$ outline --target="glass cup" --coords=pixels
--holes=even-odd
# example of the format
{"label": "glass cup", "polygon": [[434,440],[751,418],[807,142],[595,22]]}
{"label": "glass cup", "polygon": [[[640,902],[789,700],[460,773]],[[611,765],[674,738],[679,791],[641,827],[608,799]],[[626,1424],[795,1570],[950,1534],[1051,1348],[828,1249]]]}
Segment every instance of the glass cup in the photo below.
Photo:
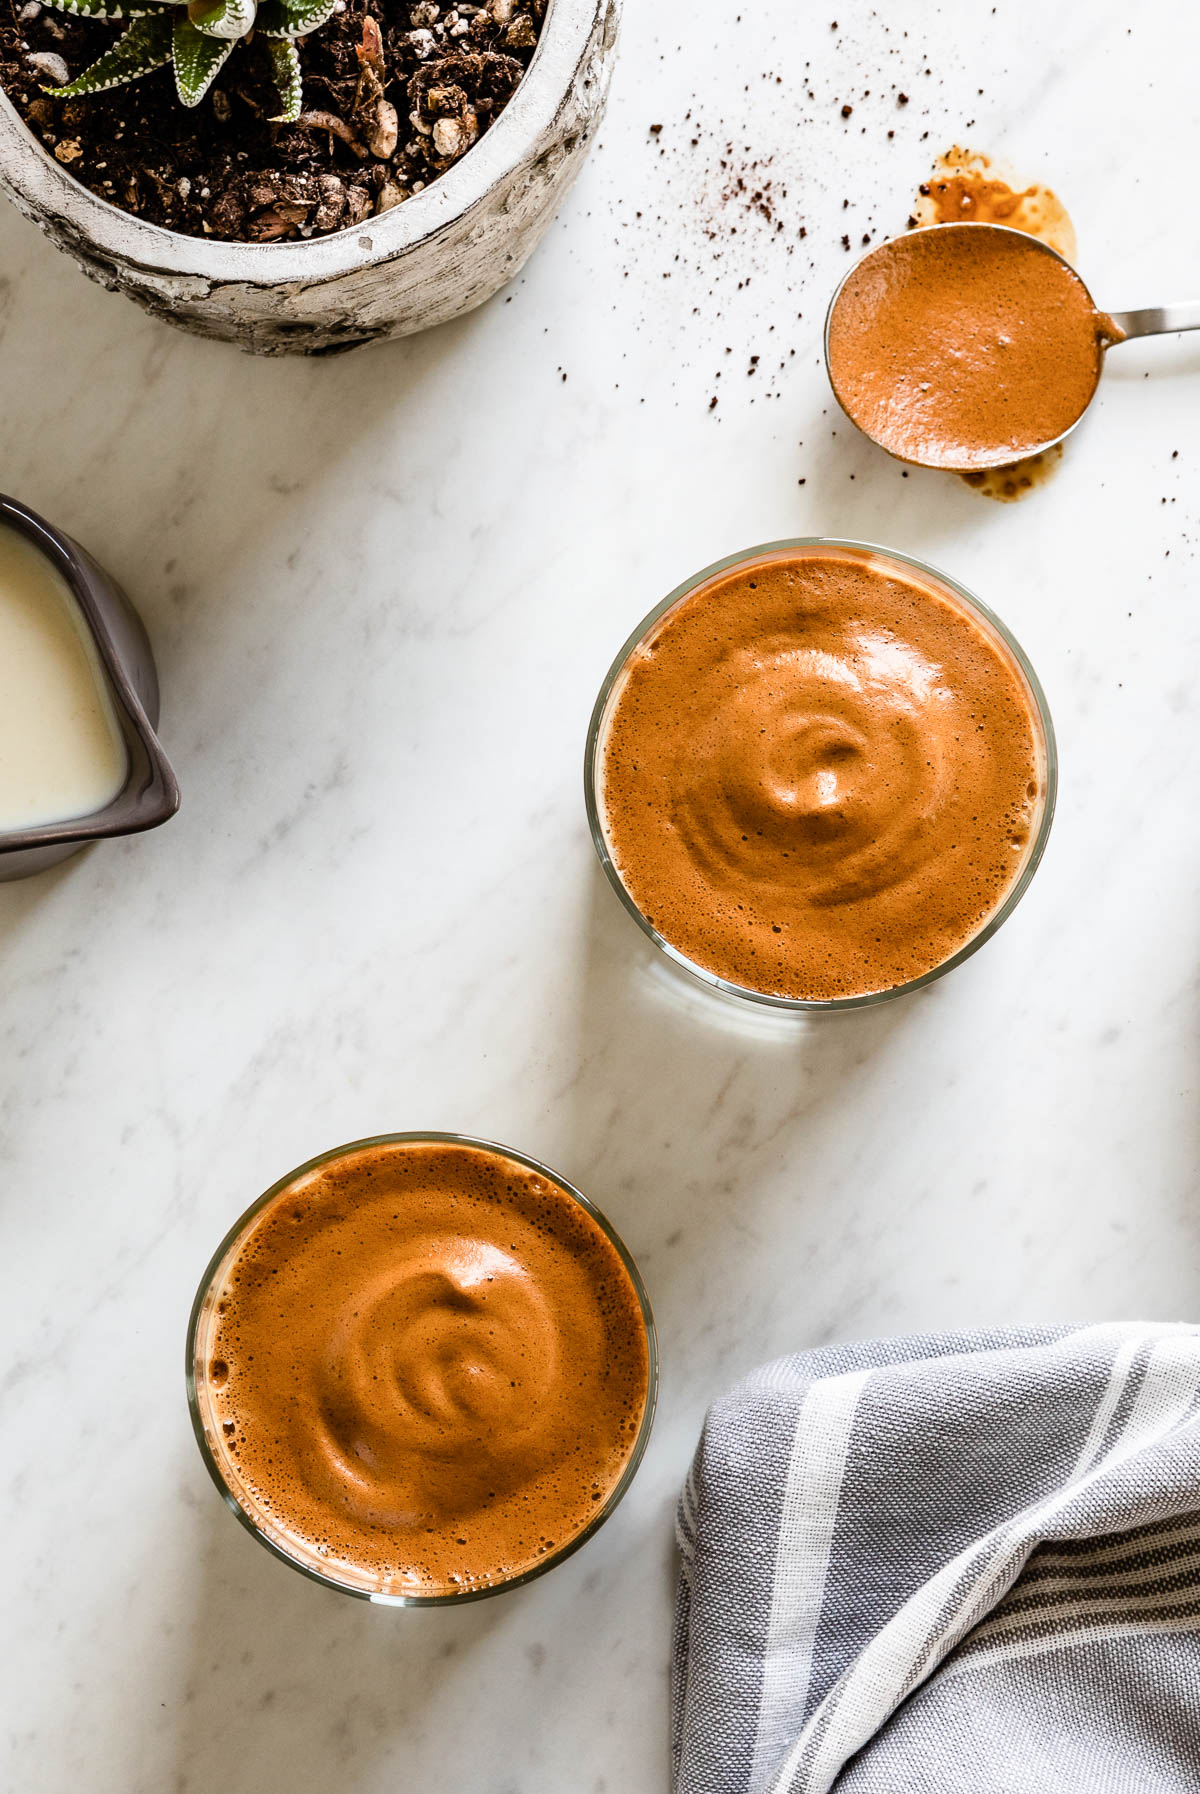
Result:
{"label": "glass cup", "polygon": [[[770,542],[723,558],[682,583],[642,620],[618,653],[603,682],[592,713],[586,741],[584,776],[586,809],[593,843],[605,875],[630,917],[669,960],[712,992],[764,1008],[797,1015],[854,1009],[878,1004],[927,986],[973,955],[1006,921],[1029,886],[1044,852],[1055,808],[1058,768],[1054,731],[1044,691],[1024,651],[1000,619],[972,593],[943,572],[915,558],[879,545],[835,538],[809,537]],[[859,556],[878,565],[917,574],[935,590],[939,587],[991,637],[1020,675],[1034,728],[1039,794],[1029,840],[1021,867],[999,904],[961,947],[933,968],[906,982],[866,993],[815,999],[781,996],[731,982],[690,959],[648,921],[629,892],[614,861],[606,835],[603,800],[603,761],[607,733],[632,657],[647,643],[667,615],[730,570],[821,551]]]}
{"label": "glass cup", "polygon": [[[374,1136],[331,1149],[286,1174],[251,1205],[226,1234],[205,1271],[191,1309],[186,1343],[186,1387],[193,1428],[207,1470],[230,1510],[246,1529],[276,1557],[323,1586],[387,1607],[446,1607],[484,1598],[527,1584],[571,1556],[605,1523],[627,1491],[644,1456],[654,1416],[658,1382],[657,1340],[650,1302],[636,1264],[608,1220],[585,1195],[545,1165],[504,1145],[456,1133],[410,1132]],[[380,1591],[377,1577],[330,1564],[262,1512],[241,1480],[235,1460],[223,1445],[221,1427],[213,1411],[209,1379],[216,1305],[247,1234],[264,1209],[304,1176],[339,1159],[376,1147],[399,1144],[461,1145],[499,1156],[541,1176],[590,1215],[617,1253],[635,1291],[644,1327],[647,1352],[647,1388],[645,1405],[634,1444],[615,1487],[587,1525],[533,1567],[496,1583],[452,1593],[429,1595]]]}

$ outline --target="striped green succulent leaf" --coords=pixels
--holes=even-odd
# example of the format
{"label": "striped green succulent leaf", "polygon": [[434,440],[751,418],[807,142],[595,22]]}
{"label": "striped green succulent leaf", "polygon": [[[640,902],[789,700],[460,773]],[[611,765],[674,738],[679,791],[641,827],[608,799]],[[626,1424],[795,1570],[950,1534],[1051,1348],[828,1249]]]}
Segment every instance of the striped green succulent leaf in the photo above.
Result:
{"label": "striped green succulent leaf", "polygon": [[69,84],[48,89],[59,97],[94,94],[131,82],[151,72],[171,59],[172,51],[172,16],[175,8],[156,9],[155,13],[135,20],[124,34],[107,52]]}
{"label": "striped green succulent leaf", "polygon": [[177,93],[184,107],[193,108],[201,102],[233,48],[233,40],[205,36],[180,12],[174,25],[172,50]]}
{"label": "striped green succulent leaf", "polygon": [[300,117],[302,99],[302,87],[299,55],[294,42],[290,39],[270,40],[267,46],[271,60],[275,80],[280,94],[282,109],[272,122],[292,124]]}
{"label": "striped green succulent leaf", "polygon": [[246,36],[255,24],[256,0],[191,0],[188,9],[188,20],[202,35],[224,40],[235,41]]}
{"label": "striped green succulent leaf", "polygon": [[336,0],[263,0],[258,8],[257,27],[267,38],[290,39],[306,35],[317,29],[329,19],[335,9]]}
{"label": "striped green succulent leaf", "polygon": [[143,4],[135,0],[46,0],[55,10],[80,17],[110,19],[136,19],[156,14],[168,8],[173,0],[144,0]]}

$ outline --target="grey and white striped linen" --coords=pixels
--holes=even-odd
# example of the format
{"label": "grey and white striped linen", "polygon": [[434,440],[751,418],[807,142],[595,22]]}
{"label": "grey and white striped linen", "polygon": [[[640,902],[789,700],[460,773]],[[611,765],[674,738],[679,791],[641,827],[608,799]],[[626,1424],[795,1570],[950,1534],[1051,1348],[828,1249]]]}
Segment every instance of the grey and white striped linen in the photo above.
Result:
{"label": "grey and white striped linen", "polygon": [[1013,1794],[1197,1794],[1200,1789],[1200,1327],[1124,1324],[922,1337],[855,1344],[789,1357],[760,1369],[711,1409],[679,1508],[680,1577],[672,1667],[672,1741],[676,1792],[683,1794]]}

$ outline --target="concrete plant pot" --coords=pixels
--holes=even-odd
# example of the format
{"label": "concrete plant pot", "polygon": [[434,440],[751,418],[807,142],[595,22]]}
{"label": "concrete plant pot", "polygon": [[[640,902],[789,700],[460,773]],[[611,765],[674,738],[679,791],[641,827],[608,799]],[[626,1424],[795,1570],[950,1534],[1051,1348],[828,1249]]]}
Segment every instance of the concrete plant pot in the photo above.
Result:
{"label": "concrete plant pot", "polygon": [[412,333],[448,321],[485,301],[518,272],[545,232],[555,209],[578,172],[604,109],[615,51],[620,0],[551,0],[533,61],[511,100],[489,131],[446,174],[392,210],[342,231],[310,241],[255,245],[196,238],[149,224],[100,199],[69,174],[38,141],[0,90],[0,189],[93,279],[182,328],[265,354],[334,352],[366,341]]}

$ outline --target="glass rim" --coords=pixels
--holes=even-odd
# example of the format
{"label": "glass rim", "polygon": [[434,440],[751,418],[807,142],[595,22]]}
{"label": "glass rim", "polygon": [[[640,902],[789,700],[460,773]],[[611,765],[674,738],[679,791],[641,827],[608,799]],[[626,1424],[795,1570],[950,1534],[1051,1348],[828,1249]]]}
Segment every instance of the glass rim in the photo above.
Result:
{"label": "glass rim", "polygon": [[[585,805],[592,842],[603,871],[625,909],[642,931],[671,962],[706,988],[742,1002],[792,1015],[837,1012],[873,1006],[924,988],[970,958],[1003,925],[1025,893],[1043,857],[1055,811],[1058,782],[1057,742],[1046,696],[1027,654],[1003,621],[969,589],[934,565],[886,545],[840,537],[808,536],[761,543],[716,560],[677,586],[640,621],[624,642],[606,673],[591,713],[585,745],[584,770]],[[752,989],[725,979],[692,960],[648,922],[626,887],[608,849],[601,815],[598,770],[609,706],[629,659],[669,611],[717,576],[737,566],[784,554],[814,549],[844,550],[897,563],[944,587],[994,632],[1015,662],[1034,702],[1045,758],[1045,788],[1036,833],[1023,865],[1002,901],[960,949],[920,976],[878,991],[828,998],[794,998]]]}
{"label": "glass rim", "polygon": [[[627,1492],[645,1454],[656,1410],[659,1378],[659,1353],[653,1313],[640,1271],[627,1247],[607,1217],[583,1192],[544,1163],[498,1142],[461,1133],[421,1130],[367,1136],[324,1151],[285,1174],[246,1208],[226,1233],[206,1267],[193,1300],[187,1328],[185,1378],[191,1425],[206,1469],[226,1505],[247,1531],[276,1558],[313,1582],[351,1597],[388,1607],[446,1607],[486,1599],[521,1586],[550,1571],[575,1552],[607,1521]],[[647,1384],[645,1402],[636,1438],[621,1474],[603,1505],[584,1527],[557,1550],[528,1569],[487,1586],[437,1595],[387,1593],[353,1586],[298,1559],[262,1529],[231,1488],[214,1453],[200,1412],[196,1373],[196,1350],[199,1325],[211,1287],[245,1232],[266,1206],[298,1179],[336,1160],[372,1147],[410,1144],[463,1146],[496,1154],[543,1176],[585,1210],[615,1249],[636,1295],[647,1347]]]}

